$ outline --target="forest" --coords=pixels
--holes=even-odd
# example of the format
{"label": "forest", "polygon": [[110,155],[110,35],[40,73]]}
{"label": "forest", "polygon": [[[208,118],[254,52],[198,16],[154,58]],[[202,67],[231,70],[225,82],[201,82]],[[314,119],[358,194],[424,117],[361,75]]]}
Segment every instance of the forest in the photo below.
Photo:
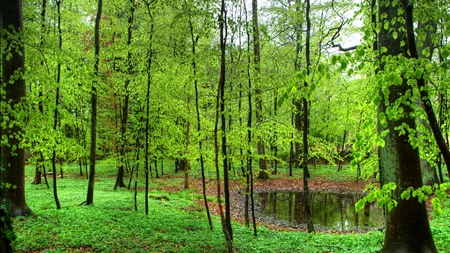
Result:
{"label": "forest", "polygon": [[[387,252],[450,252],[449,168],[450,98],[450,2],[446,0],[346,0],[342,1],[278,0],[78,0],[2,0],[0,4],[1,41],[0,140],[0,252]],[[335,222],[329,209],[332,203],[339,205]],[[376,213],[380,223],[374,226],[368,218]],[[282,220],[283,209],[288,220]]]}

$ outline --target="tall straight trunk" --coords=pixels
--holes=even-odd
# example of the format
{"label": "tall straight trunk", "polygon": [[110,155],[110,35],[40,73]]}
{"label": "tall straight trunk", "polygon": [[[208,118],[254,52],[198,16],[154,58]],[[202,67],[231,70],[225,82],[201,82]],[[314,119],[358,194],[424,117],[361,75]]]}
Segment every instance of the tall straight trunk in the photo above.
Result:
{"label": "tall straight trunk", "polygon": [[[43,0],[42,3],[41,19],[42,25],[41,24],[42,30],[42,32],[40,42],[40,47],[42,48],[44,44],[44,36],[46,28],[45,22],[46,12],[47,0]],[[41,184],[42,174],[42,164],[43,160],[39,159],[44,157],[41,151],[39,152],[40,156],[36,165],[35,175],[34,179],[33,184]],[[39,100],[38,108],[41,114],[43,115],[44,111],[42,100]],[[43,94],[42,89],[40,89],[38,95],[39,98],[42,98]],[[44,60],[42,60],[40,65],[44,66]],[[48,183],[47,186],[48,188]]]}
{"label": "tall straight trunk", "polygon": [[[197,73],[196,50],[196,45],[200,36],[195,37],[193,29],[192,19],[191,15],[189,18],[189,23],[191,39],[191,44],[192,42],[191,49],[192,55],[193,55],[191,64],[192,64],[194,80],[195,98],[196,113],[197,121],[197,130],[199,136],[201,132],[201,120],[199,108],[199,99],[198,86]],[[199,140],[200,162],[201,169],[202,185],[202,190],[204,203],[209,225],[210,230],[213,230],[212,222],[208,203],[206,191],[206,181],[204,164],[203,151],[203,143],[200,137]],[[190,11],[189,14],[190,15]]]}
{"label": "tall straight trunk", "polygon": [[[409,187],[416,189],[422,186],[422,179],[419,152],[409,142],[409,134],[399,134],[397,129],[401,126],[405,126],[409,129],[416,130],[415,118],[411,117],[412,110],[411,105],[402,103],[397,106],[403,110],[402,115],[395,118],[387,117],[384,127],[380,124],[379,131],[389,130],[384,138],[385,146],[380,151],[380,171],[383,185],[392,182],[396,184],[396,188],[392,194],[392,198],[398,202],[397,206],[393,208],[391,212],[386,212],[386,231],[383,252],[437,252],[431,232],[425,203],[420,203],[417,198],[401,199],[400,194]],[[398,32],[398,37],[394,40],[390,31],[382,28],[378,36],[378,47],[388,49],[380,56],[391,56],[408,57],[408,46],[401,43],[407,39],[407,34],[399,28],[405,28],[402,23],[398,22],[390,26]],[[379,108],[379,113],[384,113],[405,94],[412,93],[412,89],[404,78],[402,83],[396,85],[388,84],[389,94],[380,93],[382,99]],[[385,1],[379,1],[378,15],[380,24],[387,20],[399,19],[398,6],[387,5]],[[381,62],[379,74],[388,75],[389,65],[396,64],[392,62],[386,62],[383,57]]]}
{"label": "tall straight trunk", "polygon": [[137,200],[137,189],[139,174],[139,167],[140,149],[140,143],[139,138],[136,138],[136,150],[137,148],[136,161],[137,161],[135,166],[136,166],[135,172],[136,176],[136,177],[134,185],[134,205],[135,211],[138,211]]}
{"label": "tall straight trunk", "polygon": [[[226,57],[226,36],[225,13],[226,15],[225,6],[225,0],[221,0],[221,9],[219,18],[220,46],[221,51],[220,72],[219,82],[216,103],[216,112],[214,133],[215,147],[215,162],[217,182],[217,196],[223,232],[227,243],[228,252],[233,252],[232,240],[233,240],[231,224],[228,182],[228,171],[226,151],[225,118],[224,114],[225,110],[224,101],[225,69]],[[221,197],[219,163],[219,152],[222,154],[223,160],[224,186],[225,202],[225,214],[223,214]],[[219,136],[218,132],[219,112],[220,107],[221,121],[221,134],[222,146],[221,153],[219,150]]]}
{"label": "tall straight trunk", "polygon": [[[303,107],[303,161],[302,159],[303,167],[303,185],[305,197],[305,207],[307,224],[308,232],[310,233],[314,232],[314,228],[313,223],[311,211],[309,191],[308,184],[309,179],[308,162],[309,157],[308,150],[309,148],[308,143],[309,121],[309,113],[308,106],[309,102],[306,97],[302,97]],[[305,47],[306,59],[306,64],[307,74],[310,75],[311,58],[310,57],[310,35],[311,31],[310,10],[310,0],[306,0],[306,43]],[[304,86],[307,87],[308,86],[307,82],[304,82]]]}
{"label": "tall straight trunk", "polygon": [[[251,44],[247,43],[247,65],[248,93],[248,107],[247,130],[247,141],[248,145],[247,154],[247,162],[246,185],[246,213],[248,213],[249,200],[250,200],[252,219],[254,236],[257,236],[256,222],[254,206],[253,178],[252,153],[251,147],[252,137],[251,126],[252,128],[252,118],[253,110],[252,97],[251,66],[250,49],[250,45]],[[247,8],[244,0],[243,2],[246,22],[248,22]],[[249,42],[251,38],[250,33],[248,28],[246,28],[246,35]],[[248,214],[247,215],[246,219],[248,219]]]}
{"label": "tall straight trunk", "polygon": [[95,78],[92,85],[91,98],[91,130],[90,153],[90,168],[89,175],[88,190],[86,204],[89,205],[93,204],[93,198],[94,192],[96,156],[97,141],[96,139],[97,133],[96,129],[97,119],[97,84],[99,77],[99,68],[100,58],[99,60],[100,52],[100,23],[102,12],[102,0],[98,0],[98,6],[97,13],[95,21],[94,41],[95,45],[95,55],[94,74]]}
{"label": "tall straight trunk", "polygon": [[[300,22],[297,26],[295,37],[295,51],[294,68],[296,72],[300,72],[302,64],[301,63],[301,53],[303,49],[302,46],[302,25]],[[302,131],[303,127],[302,122],[303,124],[302,117],[302,104],[300,98],[293,98],[293,112],[292,123],[298,132]],[[290,176],[292,176],[292,163],[294,164],[294,168],[300,167],[300,159],[301,143],[298,141],[291,141],[291,151],[290,172]],[[302,11],[300,0],[296,0],[295,7],[296,12],[300,13]]]}
{"label": "tall straight trunk", "polygon": [[[273,148],[274,156],[275,157],[274,162],[274,167],[273,174],[277,174],[277,168],[278,164],[277,155],[278,150],[277,141],[277,132],[278,131],[274,130],[274,143],[272,144]],[[273,103],[274,114],[275,120],[277,117],[277,106],[278,94],[277,90],[274,90],[274,105]]]}
{"label": "tall straight trunk", "polygon": [[[292,130],[290,143],[289,158],[289,176],[293,177],[293,170],[294,156],[294,143],[293,138],[294,140],[294,134]],[[294,125],[294,119],[295,115],[293,112],[291,115],[291,125]]]}
{"label": "tall straight trunk", "polygon": [[126,161],[126,154],[127,136],[126,136],[128,120],[129,110],[129,98],[130,100],[129,88],[130,80],[133,73],[132,54],[130,51],[131,50],[132,34],[134,22],[135,2],[134,0],[129,0],[130,5],[130,15],[128,19],[127,40],[127,51],[128,49],[127,58],[127,76],[124,87],[125,89],[125,93],[124,104],[122,109],[121,128],[120,155],[119,153],[119,166],[115,184],[114,187],[114,191],[118,187],[122,188],[126,186],[123,179],[124,175],[124,169]]}
{"label": "tall straight trunk", "polygon": [[[185,158],[184,177],[184,189],[189,189],[189,161],[188,157]],[[190,121],[188,118],[187,123],[186,135],[185,137],[186,145],[185,150],[186,148],[186,155],[188,154],[188,150],[190,143]],[[188,97],[188,104],[187,102],[188,110],[188,116],[190,113],[190,101],[191,99],[192,98]]]}
{"label": "tall straight trunk", "polygon": [[345,150],[345,145],[347,134],[347,130],[344,130],[342,141],[341,149],[340,154],[340,156],[342,160],[339,160],[338,163],[338,171],[341,171],[342,167],[342,164],[344,160]]}
{"label": "tall straight trunk", "polygon": [[[23,24],[21,0],[2,0],[1,17],[1,28],[4,32],[1,39],[5,50],[2,53],[2,85],[5,92],[4,96],[12,111],[16,111],[20,110],[21,102],[26,96],[25,78],[23,78],[24,73],[25,51],[21,35],[18,39],[9,37],[6,33],[9,33],[14,37],[16,32],[21,33],[23,28]],[[10,114],[2,110],[2,120],[4,121],[7,115],[8,121],[1,130],[1,136],[8,138],[8,144],[1,147],[1,164],[5,170],[2,174],[2,181],[7,184],[16,186],[7,188],[5,193],[4,198],[9,203],[8,210],[11,216],[19,216],[31,213],[31,211],[27,205],[25,199],[25,175],[24,150],[20,145],[20,138],[24,134],[24,130],[17,124],[9,124],[22,119],[15,117],[14,113]]]}
{"label": "tall straight trunk", "polygon": [[[60,78],[61,76],[61,64],[59,59],[57,66],[57,84],[55,101],[54,118],[54,123],[53,127],[54,131],[58,131],[59,113],[58,108],[59,104],[60,94],[60,90],[59,86],[61,82]],[[56,142],[53,148],[52,160],[53,178],[53,193],[56,205],[56,209],[58,210],[61,208],[60,203],[57,192],[57,185],[56,156],[56,146],[59,144]],[[62,42],[61,19],[61,4],[62,0],[56,0],[57,7],[58,19],[57,23],[59,42],[59,55],[62,51]],[[62,172],[61,175],[62,178]]]}
{"label": "tall straight trunk", "polygon": [[[151,78],[151,69],[153,61],[153,52],[152,43],[153,38],[154,26],[153,21],[150,26],[149,39],[150,43],[149,44],[148,52],[147,71],[147,79],[146,104],[146,110],[145,133],[145,169],[144,167],[145,175],[145,214],[148,215],[149,211],[148,199],[149,177],[149,158],[148,160],[149,152],[149,119],[150,113],[149,115],[150,105],[150,92],[152,79]],[[146,5],[148,14],[152,22],[153,20],[153,16],[151,10],[151,4],[155,1],[143,1]]]}
{"label": "tall straight trunk", "polygon": [[[260,42],[259,35],[258,12],[258,0],[252,0],[252,18],[253,48],[254,58],[255,84],[254,82],[255,90],[256,118],[257,124],[261,124],[263,120],[262,113],[262,96],[260,78]],[[257,179],[268,180],[269,176],[267,172],[267,162],[265,157],[265,149],[263,139],[259,138],[257,146],[258,154],[260,156],[259,161],[259,167],[260,171]]]}
{"label": "tall straight trunk", "polygon": [[[437,144],[441,152],[443,158],[446,164],[448,175],[450,175],[450,151],[448,146],[445,141],[438,121],[434,112],[433,106],[428,92],[426,86],[425,80],[422,74],[417,80],[417,84],[420,94],[422,102],[423,107],[427,116],[429,123]],[[405,15],[407,34],[407,43],[411,58],[419,59],[419,54],[417,50],[416,42],[414,32],[413,8],[413,4],[406,0],[402,0],[403,6],[405,11]]]}

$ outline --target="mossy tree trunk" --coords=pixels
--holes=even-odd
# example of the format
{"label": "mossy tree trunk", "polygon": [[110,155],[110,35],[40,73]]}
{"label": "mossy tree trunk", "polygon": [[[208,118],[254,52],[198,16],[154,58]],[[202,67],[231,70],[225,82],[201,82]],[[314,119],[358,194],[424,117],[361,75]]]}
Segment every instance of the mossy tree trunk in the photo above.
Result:
{"label": "mossy tree trunk", "polygon": [[[383,185],[393,182],[397,185],[391,197],[399,204],[386,214],[386,231],[383,252],[436,252],[430,229],[425,203],[419,203],[418,198],[401,199],[400,194],[409,187],[418,188],[422,186],[422,177],[421,173],[419,151],[410,144],[408,131],[416,129],[415,117],[411,116],[413,103],[412,98],[406,98],[407,103],[402,102],[404,94],[412,93],[412,88],[405,79],[400,80],[401,74],[393,80],[386,82],[384,87],[379,87],[385,91],[380,93],[381,99],[379,106],[379,115],[386,115],[386,120],[380,122],[379,131],[389,130],[383,138],[386,145],[380,151],[380,167],[381,181]],[[389,57],[381,57],[382,61],[380,67],[379,78],[386,77],[396,70],[395,74],[399,75],[399,67],[395,58],[407,57],[408,47],[401,41],[406,41],[406,34],[402,23],[397,22],[386,29],[382,28],[378,36],[378,48],[386,50],[381,56],[393,56],[394,60],[388,61]],[[400,5],[396,5],[391,1],[380,1],[378,11],[380,24],[404,17],[398,16]],[[404,129],[407,134],[399,134],[399,129]],[[392,29],[397,32],[398,37],[393,36]]]}
{"label": "mossy tree trunk", "polygon": [[[26,95],[25,81],[23,77],[24,73],[25,52],[21,34],[20,34],[23,27],[22,9],[21,0],[2,0],[1,17],[1,28],[5,32],[2,38],[5,48],[9,50],[2,53],[2,85],[5,92],[5,99],[4,103],[7,103],[11,111],[17,112],[22,110],[21,106],[22,102]],[[20,144],[24,132],[20,122],[24,120],[16,117],[21,113],[9,113],[4,110],[2,112],[3,120],[8,118],[4,128],[1,129],[1,135],[8,137],[8,143],[1,146],[1,165],[5,170],[2,174],[2,179],[4,183],[14,186],[7,188],[4,196],[5,200],[9,202],[8,210],[11,216],[20,216],[32,213],[27,205],[25,199],[25,175],[24,150]]]}

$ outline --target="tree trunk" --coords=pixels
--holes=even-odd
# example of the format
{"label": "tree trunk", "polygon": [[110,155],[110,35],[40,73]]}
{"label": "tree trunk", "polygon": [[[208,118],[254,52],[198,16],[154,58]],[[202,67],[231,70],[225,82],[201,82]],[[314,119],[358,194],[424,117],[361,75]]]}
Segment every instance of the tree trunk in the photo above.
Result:
{"label": "tree trunk", "polygon": [[39,161],[36,162],[35,173],[34,179],[32,183],[33,184],[41,184],[42,182],[42,175],[41,166]]}
{"label": "tree trunk", "polygon": [[[189,189],[189,160],[186,156],[185,160],[184,175],[184,189]],[[188,118],[187,122],[186,137],[185,135],[186,141],[186,149],[185,151],[187,156],[190,143],[190,121]],[[188,114],[190,114],[190,97],[188,97]]]}
{"label": "tree trunk", "polygon": [[[145,214],[148,215],[149,211],[148,195],[149,183],[149,163],[148,159],[149,153],[149,134],[150,128],[149,130],[150,100],[150,95],[152,79],[151,78],[151,71],[153,60],[153,51],[152,44],[154,28],[154,23],[152,22],[150,26],[149,39],[150,43],[149,44],[148,52],[147,69],[146,68],[147,76],[147,85],[145,105],[146,107],[145,135],[145,150],[144,154],[145,158],[145,169],[144,167],[145,175]],[[147,8],[147,11],[151,21],[153,21],[153,17],[150,6],[154,1],[145,1],[144,2]]]}
{"label": "tree trunk", "polygon": [[127,40],[126,44],[128,52],[127,57],[127,78],[125,81],[125,95],[124,104],[122,109],[121,128],[121,139],[120,143],[119,166],[115,184],[114,189],[126,187],[124,183],[124,169],[126,161],[125,155],[126,151],[127,140],[127,136],[126,136],[128,120],[129,108],[129,98],[130,100],[129,89],[130,79],[133,73],[132,55],[130,51],[131,49],[132,34],[134,21],[135,4],[134,0],[129,0],[130,6],[130,15],[128,19]]}
{"label": "tree trunk", "polygon": [[[295,37],[295,53],[294,68],[296,72],[299,72],[301,67],[301,62],[302,42],[302,24],[298,22]],[[294,110],[292,118],[292,122],[298,132],[302,131],[303,127],[302,123],[302,106],[301,102],[299,98],[294,98],[293,101]],[[290,152],[291,156],[290,167],[290,176],[292,176],[292,166],[293,164],[295,169],[300,167],[300,159],[301,143],[298,141],[291,141],[291,147]],[[302,11],[300,1],[296,0],[295,7],[296,12],[300,13]],[[294,135],[291,136],[294,138]]]}
{"label": "tree trunk", "polygon": [[[97,130],[96,132],[97,116],[97,79],[94,79],[92,86],[91,101],[91,131],[90,154],[90,166],[88,188],[86,204],[91,206],[93,203],[94,187],[95,179],[96,151],[97,145],[96,141]],[[100,36],[99,32],[100,28],[100,23],[102,12],[102,0],[98,0],[98,6],[97,13],[95,21],[95,59],[94,72],[95,78],[99,78],[99,68],[100,42]]]}
{"label": "tree trunk", "polygon": [[[41,19],[42,23],[41,28],[42,26],[42,32],[40,42],[40,47],[42,48],[44,44],[44,36],[46,28],[45,20],[46,14],[46,12],[47,0],[43,0],[42,3]],[[38,161],[36,167],[35,173],[35,177],[33,183],[34,184],[41,184],[41,179],[42,175],[41,166],[40,162],[43,162],[43,159],[38,159]],[[38,108],[41,114],[43,115],[44,111],[42,100],[39,100]],[[43,94],[42,88],[41,90],[40,88],[38,95],[39,98],[42,98]],[[40,65],[44,66],[45,62],[42,60]],[[41,158],[43,158],[42,151],[39,152]]]}
{"label": "tree trunk", "polygon": [[[54,123],[53,127],[54,131],[58,131],[59,113],[58,108],[59,104],[60,94],[60,88],[59,88],[61,73],[61,64],[62,63],[58,62],[57,69],[57,84],[55,100],[54,119]],[[53,178],[53,193],[57,210],[61,209],[60,202],[58,197],[57,188],[57,180],[56,161],[57,159],[56,154],[56,150],[58,143],[56,142],[53,148],[52,160]],[[61,0],[57,0],[56,3],[57,4],[58,20],[57,27],[58,25],[59,47],[59,51],[62,52],[62,42],[61,19]],[[63,175],[61,172],[61,178]]]}
{"label": "tree trunk", "polygon": [[[422,186],[422,177],[420,167],[420,163],[419,152],[409,142],[409,138],[408,134],[399,135],[397,128],[403,125],[405,125],[414,130],[416,128],[415,119],[410,116],[412,111],[410,105],[400,104],[398,108],[402,108],[404,112],[401,116],[394,118],[388,116],[384,127],[380,124],[380,132],[385,128],[390,131],[384,138],[385,146],[380,149],[380,166],[381,180],[383,185],[391,182],[395,183],[397,187],[392,194],[392,198],[398,202],[397,207],[393,208],[391,212],[386,212],[386,231],[383,252],[437,252],[433,240],[430,229],[425,203],[419,203],[416,198],[412,198],[405,200],[400,198],[401,192],[409,187],[417,188]],[[398,22],[393,27],[398,32],[398,36],[395,40],[388,30],[382,28],[378,36],[379,48],[386,48],[387,50],[383,55],[401,56],[406,57],[408,53],[408,46],[402,46],[401,41],[406,40],[406,34],[400,31],[402,23]],[[388,84],[389,94],[385,96],[381,91],[380,94],[382,98],[379,108],[379,113],[385,113],[389,106],[393,104],[404,94],[411,92],[411,87],[407,84],[407,80],[403,80],[402,84],[396,85]],[[388,5],[379,1],[379,7],[378,11],[380,23],[398,18],[398,11],[396,6]],[[380,67],[380,73],[387,75],[386,70],[386,65],[396,63],[383,61]]]}
{"label": "tree trunk", "polygon": [[[247,141],[248,145],[247,154],[247,170],[245,174],[246,182],[245,213],[246,221],[246,225],[249,226],[248,208],[249,210],[249,200],[250,202],[252,215],[252,219],[254,234],[254,236],[257,236],[256,222],[254,209],[253,180],[253,168],[252,163],[253,161],[251,144],[252,142],[252,114],[253,112],[252,95],[251,89],[252,91],[251,73],[250,75],[251,68],[250,45],[251,44],[247,43],[247,71],[248,89],[247,93],[248,103],[247,131]],[[243,1],[244,10],[245,16],[245,22],[248,22],[248,14],[247,7],[245,1]],[[250,33],[248,27],[246,27],[246,35],[249,42],[251,39]]]}
{"label": "tree trunk", "polygon": [[[7,209],[6,208],[5,209],[3,204],[5,187],[1,176],[2,172],[0,169],[0,229],[0,253],[7,253],[14,252],[13,244],[12,244],[16,237],[13,231],[12,225],[12,221]],[[0,8],[2,7],[0,3]]]}
{"label": "tree trunk", "polygon": [[[309,176],[308,165],[309,153],[308,155],[309,148],[308,143],[309,121],[309,117],[308,102],[306,96],[302,98],[303,106],[303,157],[302,161],[303,173],[303,185],[305,197],[305,203],[306,217],[308,232],[310,233],[314,232],[314,228],[313,223],[311,210],[308,183],[310,175]],[[310,12],[310,0],[306,0],[306,47],[305,51],[306,57],[306,64],[307,74],[310,75],[310,68],[311,63],[310,56],[310,35],[311,31]],[[304,86],[307,87],[308,86],[307,82],[304,82]]]}
{"label": "tree trunk", "polygon": [[[2,112],[2,116],[8,116],[9,122],[5,124],[6,128],[1,129],[1,136],[8,136],[8,145],[2,146],[1,151],[2,158],[1,163],[5,170],[2,174],[2,178],[3,182],[15,186],[7,188],[4,196],[5,200],[9,202],[8,210],[11,216],[19,216],[32,213],[25,201],[25,177],[24,150],[19,144],[24,132],[20,125],[12,122],[24,120],[19,118],[15,118],[14,114],[5,115],[6,112]],[[17,111],[21,109],[21,101],[26,97],[26,92],[25,81],[23,77],[24,71],[25,51],[21,36],[20,35],[19,40],[11,38],[5,34],[2,38],[5,49],[11,49],[2,53],[2,85],[6,94],[5,98],[12,110]],[[10,33],[14,36],[16,31],[20,33],[23,27],[21,0],[2,0],[1,17],[3,31]]]}
{"label": "tree trunk", "polygon": [[[199,136],[201,132],[201,120],[199,106],[199,97],[198,86],[197,73],[196,50],[196,45],[199,38],[198,34],[195,38],[193,27],[191,12],[188,12],[189,16],[189,24],[191,39],[191,51],[193,56],[192,61],[193,74],[194,78],[195,100],[196,111],[197,123],[197,130]],[[199,138],[199,142],[200,162],[201,169],[202,187],[203,199],[208,220],[210,230],[213,230],[213,227],[207,198],[206,189],[206,181],[204,164],[203,153],[203,142],[201,138]]]}
{"label": "tree trunk", "polygon": [[[221,57],[220,66],[220,73],[218,89],[216,100],[215,126],[214,130],[215,152],[215,162],[217,185],[217,198],[221,220],[222,228],[227,244],[228,251],[233,253],[233,248],[232,243],[233,239],[231,223],[230,208],[229,198],[228,179],[228,171],[226,151],[225,117],[224,94],[226,58],[226,40],[225,31],[226,27],[225,10],[225,0],[221,0],[221,8],[220,15],[218,20],[219,24]],[[223,211],[222,207],[220,183],[219,156],[219,151],[224,158],[223,163],[224,183],[225,205],[225,214]],[[219,114],[220,114],[222,137],[221,153],[219,150],[219,135],[218,130]]]}
{"label": "tree trunk", "polygon": [[[252,0],[252,18],[253,40],[254,66],[255,74],[256,75],[254,79],[255,93],[256,115],[256,120],[258,124],[262,123],[263,119],[262,114],[262,95],[260,85],[260,42],[259,38],[258,17],[258,0]],[[259,157],[259,166],[260,170],[259,174],[258,179],[266,180],[270,177],[267,172],[267,162],[265,157],[265,149],[263,140],[259,137],[257,148]]]}

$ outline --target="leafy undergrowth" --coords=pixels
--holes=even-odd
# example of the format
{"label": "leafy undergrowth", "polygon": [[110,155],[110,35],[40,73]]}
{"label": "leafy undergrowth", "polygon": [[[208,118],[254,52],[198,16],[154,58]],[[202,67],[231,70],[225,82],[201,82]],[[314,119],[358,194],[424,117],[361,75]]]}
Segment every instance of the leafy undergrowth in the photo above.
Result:
{"label": "leafy undergrowth", "polygon": [[[32,177],[32,168],[27,171],[27,203],[38,215],[37,217],[17,218],[14,223],[18,238],[16,244],[17,252],[226,252],[226,244],[221,230],[220,219],[213,215],[213,231],[209,229],[204,209],[198,202],[201,196],[197,193],[198,180],[192,180],[192,190],[181,190],[183,173],[166,175],[160,179],[152,179],[149,202],[149,215],[144,214],[144,195],[141,187],[138,196],[138,211],[134,210],[133,198],[134,192],[126,189],[112,190],[115,180],[114,174],[115,170],[111,164],[105,163],[98,165],[99,171],[95,185],[94,206],[81,205],[86,198],[87,180],[75,175],[77,171],[76,167],[67,167],[65,178],[58,180],[58,192],[62,210],[56,210],[52,190],[43,185],[31,185]],[[287,231],[258,226],[258,237],[253,237],[253,229],[245,227],[238,222],[233,222],[234,241],[233,245],[236,252],[375,252],[382,248],[383,233],[378,231],[358,234],[319,233],[311,234],[295,231]],[[450,252],[448,244],[450,217],[450,212],[446,208],[443,215],[432,220],[433,234],[440,252]],[[271,180],[276,184],[283,185],[283,176]],[[236,190],[243,185],[236,179],[233,186]],[[269,181],[256,186],[262,188],[265,184],[272,185]],[[318,182],[331,184],[329,180],[322,180]],[[294,180],[290,183],[294,185],[299,182]],[[214,189],[214,184],[210,180],[210,186]],[[140,187],[144,185],[140,182]]]}

